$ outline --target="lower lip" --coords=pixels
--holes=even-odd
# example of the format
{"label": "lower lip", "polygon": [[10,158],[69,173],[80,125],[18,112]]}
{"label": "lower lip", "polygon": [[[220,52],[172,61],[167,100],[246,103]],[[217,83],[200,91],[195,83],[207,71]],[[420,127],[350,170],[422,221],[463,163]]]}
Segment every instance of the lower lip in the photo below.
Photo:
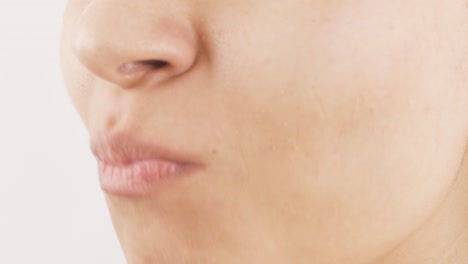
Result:
{"label": "lower lip", "polygon": [[101,188],[107,193],[124,196],[140,196],[152,193],[161,182],[175,176],[179,176],[186,165],[168,161],[158,160],[144,160],[142,161],[136,161],[128,164],[112,163],[101,161],[98,162],[99,170],[99,177]]}

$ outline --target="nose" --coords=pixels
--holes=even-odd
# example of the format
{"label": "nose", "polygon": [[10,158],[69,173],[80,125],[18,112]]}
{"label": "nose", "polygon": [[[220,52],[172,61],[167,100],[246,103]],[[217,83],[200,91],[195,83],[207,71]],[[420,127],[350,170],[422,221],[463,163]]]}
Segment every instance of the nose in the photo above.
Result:
{"label": "nose", "polygon": [[130,88],[147,84],[154,85],[183,74],[188,71],[196,61],[198,50],[197,34],[187,15],[176,10],[167,10],[175,5],[155,5],[153,1],[131,1],[98,0],[90,2],[78,18],[72,44],[73,51],[77,57],[87,69],[100,78],[113,83],[123,88]]}

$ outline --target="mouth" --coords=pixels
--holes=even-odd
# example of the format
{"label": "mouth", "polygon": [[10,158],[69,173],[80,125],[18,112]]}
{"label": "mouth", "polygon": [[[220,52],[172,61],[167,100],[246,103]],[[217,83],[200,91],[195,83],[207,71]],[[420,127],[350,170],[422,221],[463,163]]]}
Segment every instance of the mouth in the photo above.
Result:
{"label": "mouth", "polygon": [[91,149],[93,154],[96,158],[98,163],[99,182],[103,191],[110,194],[122,196],[147,196],[157,191],[158,187],[165,183],[188,175],[202,165],[194,161],[194,158],[190,155],[177,152],[162,145],[158,142],[146,140],[134,137],[124,133],[114,133],[110,134],[102,133],[91,139]]}

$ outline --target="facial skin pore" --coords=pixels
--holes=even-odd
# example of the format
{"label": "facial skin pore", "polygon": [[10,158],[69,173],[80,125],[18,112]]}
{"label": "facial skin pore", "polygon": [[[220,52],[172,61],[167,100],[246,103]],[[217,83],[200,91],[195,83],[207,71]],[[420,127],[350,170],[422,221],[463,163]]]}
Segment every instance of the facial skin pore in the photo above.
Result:
{"label": "facial skin pore", "polygon": [[[138,137],[149,138],[190,154],[204,166],[196,174],[159,189],[152,196],[132,197],[106,194],[114,226],[128,261],[132,264],[237,263],[397,264],[468,263],[468,10],[465,0],[298,0],[282,1],[260,0],[137,0],[69,0],[64,18],[61,53],[64,78],[72,101],[91,137],[101,132],[124,131]],[[164,65],[156,67],[154,61],[164,61]]]}

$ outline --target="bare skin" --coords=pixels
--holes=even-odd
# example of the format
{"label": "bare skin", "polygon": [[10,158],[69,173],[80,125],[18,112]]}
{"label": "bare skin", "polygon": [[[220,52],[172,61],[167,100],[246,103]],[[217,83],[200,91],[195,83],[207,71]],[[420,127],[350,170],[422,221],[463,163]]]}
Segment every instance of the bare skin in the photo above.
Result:
{"label": "bare skin", "polygon": [[149,197],[131,197],[106,195],[114,226],[127,259],[130,264],[212,263],[425,264],[468,264],[468,11],[466,1],[406,0],[300,0],[282,1],[260,0],[174,0],[68,0],[62,36],[62,66],[69,94],[91,137],[103,131],[126,131],[138,137],[151,138],[191,154],[204,167],[197,174],[160,189]]}

